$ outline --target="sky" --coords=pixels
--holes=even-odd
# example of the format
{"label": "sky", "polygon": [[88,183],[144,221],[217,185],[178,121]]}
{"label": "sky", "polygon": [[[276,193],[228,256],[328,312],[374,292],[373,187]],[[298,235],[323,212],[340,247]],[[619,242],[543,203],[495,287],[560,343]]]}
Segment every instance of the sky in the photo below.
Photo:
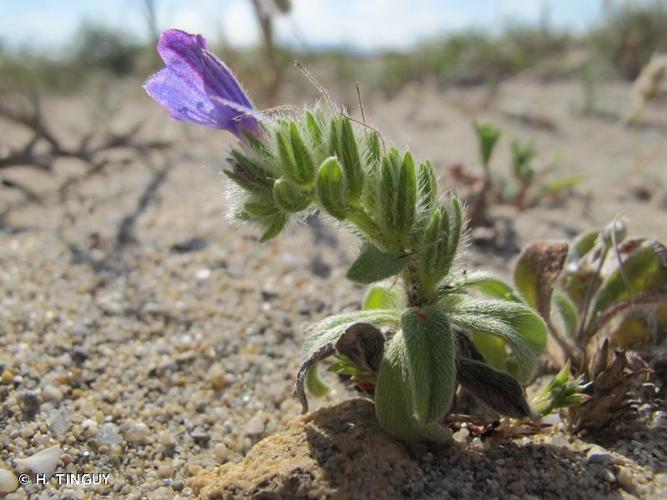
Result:
{"label": "sky", "polygon": [[[369,51],[380,49],[406,49],[436,35],[472,27],[496,30],[509,23],[537,23],[546,16],[550,25],[579,31],[595,23],[599,18],[604,0],[292,0],[292,14],[277,18],[276,35],[281,42],[311,49],[319,47],[344,47]],[[48,51],[60,51],[84,21],[123,29],[139,38],[147,36],[142,0],[0,0],[0,38],[6,45]],[[160,30],[174,27],[203,34],[212,40],[223,38],[231,44],[239,46],[252,45],[259,38],[250,0],[155,0]]]}

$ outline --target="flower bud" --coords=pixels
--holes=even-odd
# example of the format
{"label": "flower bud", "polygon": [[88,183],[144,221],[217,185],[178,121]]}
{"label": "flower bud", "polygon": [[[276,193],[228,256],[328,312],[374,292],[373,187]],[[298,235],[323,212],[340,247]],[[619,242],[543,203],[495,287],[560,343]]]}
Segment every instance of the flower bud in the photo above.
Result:
{"label": "flower bud", "polygon": [[420,207],[428,213],[436,206],[437,200],[437,183],[431,163],[426,161],[421,163],[418,170],[418,179]]}
{"label": "flower bud", "polygon": [[346,117],[340,116],[335,118],[331,121],[330,144],[330,154],[335,154],[338,158],[345,174],[347,190],[347,197],[352,202],[358,200],[361,194],[364,180],[364,175],[359,155],[356,141],[350,120]]}
{"label": "flower bud", "polygon": [[[295,124],[291,123],[290,125],[286,125],[280,130],[276,132],[276,138],[281,165],[284,176],[289,180],[299,185],[306,185],[313,180],[314,168],[312,161],[300,137]],[[294,134],[292,131],[292,125],[294,125]],[[297,148],[293,148],[296,141]]]}
{"label": "flower bud", "polygon": [[311,198],[307,192],[305,192],[297,186],[284,178],[280,178],[274,183],[273,190],[273,197],[277,206],[287,212],[298,212],[307,208],[311,201]]}
{"label": "flower bud", "polygon": [[414,163],[410,154],[406,153],[403,158],[398,178],[398,188],[396,192],[396,226],[399,234],[406,238],[410,231],[414,222],[416,210],[417,186],[416,175]]}
{"label": "flower bud", "polygon": [[346,181],[343,170],[337,158],[330,157],[324,161],[320,167],[316,183],[316,190],[319,201],[326,211],[335,218],[342,220],[346,218],[347,210]]}

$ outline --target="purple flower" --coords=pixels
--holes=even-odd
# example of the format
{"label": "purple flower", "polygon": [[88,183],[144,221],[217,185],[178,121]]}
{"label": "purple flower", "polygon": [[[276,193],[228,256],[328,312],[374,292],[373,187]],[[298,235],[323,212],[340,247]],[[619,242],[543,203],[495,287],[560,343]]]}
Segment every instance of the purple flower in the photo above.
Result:
{"label": "purple flower", "polygon": [[208,50],[204,36],[191,34],[175,29],[162,32],[158,45],[158,51],[166,66],[148,79],[144,86],[150,96],[169,111],[173,118],[183,121],[229,131],[241,138],[241,129],[245,129],[257,136],[261,135],[261,127],[251,102],[238,81],[227,66]]}

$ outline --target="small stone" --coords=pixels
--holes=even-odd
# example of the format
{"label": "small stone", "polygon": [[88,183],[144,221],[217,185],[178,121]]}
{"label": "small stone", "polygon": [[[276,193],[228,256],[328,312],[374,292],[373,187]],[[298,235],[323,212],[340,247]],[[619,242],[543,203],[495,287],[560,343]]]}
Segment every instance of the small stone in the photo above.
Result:
{"label": "small stone", "polygon": [[558,435],[554,435],[551,439],[551,443],[553,446],[560,447],[567,447],[568,443],[568,440],[563,435],[557,434]]}
{"label": "small stone", "polygon": [[200,446],[206,446],[210,439],[210,435],[200,428],[195,428],[190,434],[190,435],[195,443]]}
{"label": "small stone", "polygon": [[114,445],[120,444],[123,440],[119,433],[116,425],[112,423],[107,423],[102,426],[97,434],[97,440],[99,444]]}
{"label": "small stone", "polygon": [[656,426],[661,427],[667,427],[667,412],[663,411],[659,411],[654,414],[654,415],[653,419]]}
{"label": "small stone", "polygon": [[171,484],[171,488],[175,491],[182,491],[185,487],[185,482],[179,479],[174,481]]}
{"label": "small stone", "polygon": [[616,481],[616,477],[610,470],[606,469],[605,469],[602,474],[604,480],[608,482],[612,483]]}
{"label": "small stone", "polygon": [[41,404],[41,399],[35,391],[23,391],[17,394],[17,398],[23,412],[27,417],[31,418],[35,416],[39,411]]}
{"label": "small stone", "polygon": [[230,454],[230,451],[224,443],[217,443],[214,448],[214,453],[217,460],[220,464],[227,462]]}
{"label": "small stone", "polygon": [[61,437],[66,433],[69,428],[69,420],[68,413],[63,410],[52,410],[49,415],[47,423],[49,431],[57,438]]}
{"label": "small stone", "polygon": [[54,472],[60,458],[61,450],[59,446],[54,446],[43,450],[25,459],[16,459],[16,470],[19,472],[32,472],[36,474],[42,474],[49,475]]}
{"label": "small stone", "polygon": [[172,446],[175,444],[175,440],[173,435],[171,431],[165,430],[166,431],[161,431],[158,436],[158,440],[161,445],[166,446]]}
{"label": "small stone", "polygon": [[513,481],[509,486],[510,491],[515,495],[522,497],[525,493],[526,489],[524,481]]}
{"label": "small stone", "polygon": [[479,450],[483,450],[484,448],[484,444],[482,440],[478,437],[475,437],[472,441],[471,445],[472,445],[473,448]]}
{"label": "small stone", "polygon": [[258,415],[253,416],[247,423],[244,428],[244,433],[250,435],[256,435],[260,434],[264,432],[265,426],[264,420]]}
{"label": "small stone", "polygon": [[588,452],[586,456],[587,463],[591,463],[606,464],[611,460],[611,456],[610,452],[603,448],[599,446],[593,446]]}
{"label": "small stone", "polygon": [[14,379],[12,372],[8,370],[4,370],[1,376],[0,377],[0,382],[5,385],[8,385],[12,383]]}
{"label": "small stone", "polygon": [[627,490],[630,490],[634,488],[633,479],[633,475],[631,471],[627,468],[621,467],[618,472],[617,477],[619,484]]}
{"label": "small stone", "polygon": [[225,387],[226,383],[226,373],[221,367],[217,366],[211,369],[210,373],[209,380],[213,389],[219,390]]}
{"label": "small stone", "polygon": [[60,402],[63,398],[63,394],[61,390],[57,387],[53,385],[48,385],[42,389],[42,396],[45,401],[56,402]]}
{"label": "small stone", "polygon": [[0,494],[4,494],[13,492],[17,489],[19,485],[18,480],[16,476],[11,470],[0,468]]}
{"label": "small stone", "polygon": [[95,420],[91,419],[86,419],[81,422],[81,427],[84,433],[88,438],[93,437],[97,434],[98,430],[98,424]]}
{"label": "small stone", "polygon": [[158,467],[158,476],[162,478],[166,478],[172,475],[173,474],[173,470],[170,465],[164,464],[163,464]]}
{"label": "small stone", "polygon": [[131,421],[124,424],[121,429],[126,440],[131,443],[141,443],[145,442],[148,437],[150,433],[150,429],[146,424],[142,422],[137,422]]}
{"label": "small stone", "polygon": [[466,428],[461,428],[461,429],[453,434],[453,436],[454,440],[460,443],[462,443],[466,442],[470,434],[469,430]]}

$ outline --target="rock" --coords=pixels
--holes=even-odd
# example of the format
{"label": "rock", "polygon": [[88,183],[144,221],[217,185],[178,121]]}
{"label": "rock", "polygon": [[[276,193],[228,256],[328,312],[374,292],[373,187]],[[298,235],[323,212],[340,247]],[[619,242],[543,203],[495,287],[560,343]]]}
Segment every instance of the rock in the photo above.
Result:
{"label": "rock", "polygon": [[612,457],[609,451],[599,446],[593,446],[588,452],[586,456],[587,463],[591,463],[606,464],[610,461]]}
{"label": "rock", "polygon": [[293,419],[279,432],[262,440],[250,450],[243,462],[225,464],[214,470],[205,470],[189,480],[188,484],[201,494],[203,498],[265,498],[280,499],[309,498],[344,498],[364,496],[376,498],[397,498],[407,483],[418,481],[423,474],[422,469],[411,459],[406,447],[383,432],[376,421],[373,404],[367,400],[353,399],[332,407],[325,408]]}
{"label": "rock", "polygon": [[219,463],[225,463],[228,459],[230,455],[230,451],[224,443],[217,443],[214,448],[214,453],[216,458]]}
{"label": "rock", "polygon": [[631,491],[634,487],[633,480],[633,475],[631,471],[624,467],[620,467],[617,476],[618,481],[621,486],[627,490]]}
{"label": "rock", "polygon": [[465,443],[470,434],[469,430],[466,428],[462,428],[453,434],[453,439],[458,442],[461,443]]}
{"label": "rock", "polygon": [[97,434],[97,440],[100,444],[111,445],[115,445],[120,444],[123,440],[119,433],[116,425],[112,423],[107,423],[102,426]]}
{"label": "rock", "polygon": [[146,441],[150,433],[150,430],[147,425],[142,422],[129,421],[124,424],[121,428],[124,437],[128,442],[133,443],[142,443]]}
{"label": "rock", "polygon": [[17,489],[19,485],[18,480],[14,473],[10,470],[0,468],[0,494],[4,494],[13,492]]}
{"label": "rock", "polygon": [[47,422],[48,428],[51,433],[57,438],[61,437],[66,433],[69,428],[69,417],[68,413],[64,410],[52,410],[49,414]]}
{"label": "rock", "polygon": [[84,432],[85,436],[90,438],[96,436],[98,432],[98,423],[94,420],[90,419],[86,419],[81,422],[81,427]]}
{"label": "rock", "polygon": [[58,464],[61,452],[60,446],[52,446],[54,447],[47,448],[25,459],[16,459],[16,470],[19,472],[26,473],[31,472],[37,474],[51,475],[55,470]]}
{"label": "rock", "polygon": [[210,436],[207,432],[200,428],[195,428],[190,434],[190,435],[195,443],[196,444],[203,447],[207,446],[210,440]]}
{"label": "rock", "polygon": [[38,394],[34,391],[23,391],[17,394],[17,398],[21,407],[23,413],[29,418],[34,417],[39,411],[41,404],[41,400]]}
{"label": "rock", "polygon": [[42,389],[42,396],[45,401],[56,402],[60,402],[63,398],[63,394],[61,390],[57,387],[53,385],[48,385]]}
{"label": "rock", "polygon": [[260,434],[264,432],[265,424],[263,419],[258,415],[253,416],[247,423],[244,428],[244,433],[248,435],[255,435]]}

